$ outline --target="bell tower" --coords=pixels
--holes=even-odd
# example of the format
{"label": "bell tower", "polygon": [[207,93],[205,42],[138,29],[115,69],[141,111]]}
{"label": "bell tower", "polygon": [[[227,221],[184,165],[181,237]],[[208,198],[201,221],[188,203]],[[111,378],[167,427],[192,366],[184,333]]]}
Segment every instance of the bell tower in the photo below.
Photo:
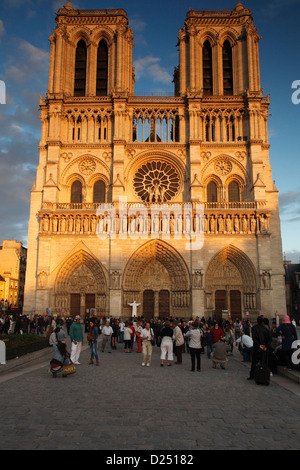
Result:
{"label": "bell tower", "polygon": [[260,92],[260,74],[258,44],[260,38],[254,25],[250,10],[246,8],[245,9],[239,0],[236,6],[232,11],[225,12],[211,11],[195,11],[191,9],[187,14],[184,26],[179,32],[179,40],[180,64],[179,69],[180,83],[178,89],[178,94],[184,96],[188,93],[200,93],[206,96],[221,96],[240,95],[246,91],[253,92]]}
{"label": "bell tower", "polygon": [[132,66],[132,58],[133,36],[132,31],[128,26],[128,19],[124,10],[74,10],[69,1],[68,4],[57,12],[56,22],[57,26],[50,38],[51,48],[48,93],[49,98],[61,94],[65,97],[81,97],[110,96],[115,92],[121,92],[128,95],[133,95],[134,89],[134,82]]}

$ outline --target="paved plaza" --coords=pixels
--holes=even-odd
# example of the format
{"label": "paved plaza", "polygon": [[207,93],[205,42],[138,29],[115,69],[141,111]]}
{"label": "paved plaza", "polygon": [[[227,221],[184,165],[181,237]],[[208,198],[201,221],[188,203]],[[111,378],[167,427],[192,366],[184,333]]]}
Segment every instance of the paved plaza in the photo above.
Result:
{"label": "paved plaza", "polygon": [[234,348],[234,356],[229,356],[226,370],[214,369],[205,354],[201,356],[202,371],[190,372],[190,358],[188,354],[183,354],[183,364],[160,367],[160,349],[154,346],[151,367],[143,367],[141,354],[136,353],[136,344],[131,354],[124,353],[123,345],[119,344],[116,351],[100,353],[100,366],[89,365],[90,352],[85,341],[76,374],[65,378],[59,377],[55,379],[48,373],[48,355],[41,362],[29,365],[15,372],[0,374],[0,392],[2,396],[0,442],[0,450],[84,450],[183,450],[189,450],[300,449],[300,385],[277,375],[272,378],[270,386],[260,386],[246,380],[249,370],[249,364],[242,363],[240,353]]}

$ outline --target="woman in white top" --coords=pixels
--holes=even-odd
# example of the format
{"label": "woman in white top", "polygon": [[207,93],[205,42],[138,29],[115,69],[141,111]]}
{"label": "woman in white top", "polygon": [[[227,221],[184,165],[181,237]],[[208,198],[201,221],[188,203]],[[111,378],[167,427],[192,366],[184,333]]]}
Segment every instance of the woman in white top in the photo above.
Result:
{"label": "woman in white top", "polygon": [[202,349],[201,341],[202,331],[199,327],[199,324],[196,320],[193,324],[192,329],[189,330],[186,334],[186,335],[189,339],[189,349],[191,356],[191,371],[195,371],[195,358],[197,358],[197,371],[199,371],[200,373],[201,367],[201,347]]}
{"label": "woman in white top", "polygon": [[173,359],[173,335],[174,333],[169,321],[166,321],[163,328],[162,328],[160,332],[161,340],[161,366],[162,368],[167,355],[168,361],[168,366],[172,365],[170,361],[174,360]]}
{"label": "woman in white top", "polygon": [[125,351],[126,353],[130,353],[131,351],[131,337],[132,331],[127,322],[125,324],[124,333]]}

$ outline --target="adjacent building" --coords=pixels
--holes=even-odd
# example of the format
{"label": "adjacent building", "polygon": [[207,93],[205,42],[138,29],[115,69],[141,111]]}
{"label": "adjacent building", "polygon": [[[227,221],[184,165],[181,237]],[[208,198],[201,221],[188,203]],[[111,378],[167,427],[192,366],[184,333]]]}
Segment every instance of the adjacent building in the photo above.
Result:
{"label": "adjacent building", "polygon": [[0,301],[2,305],[6,307],[21,308],[23,307],[24,296],[25,276],[26,269],[27,249],[23,247],[22,243],[15,240],[3,240],[3,243],[0,247]]}

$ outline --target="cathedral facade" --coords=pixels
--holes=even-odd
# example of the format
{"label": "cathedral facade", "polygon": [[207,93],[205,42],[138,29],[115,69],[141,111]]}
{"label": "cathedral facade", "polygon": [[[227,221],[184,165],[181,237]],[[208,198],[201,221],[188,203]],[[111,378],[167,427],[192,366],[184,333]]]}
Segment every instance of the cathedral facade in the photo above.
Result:
{"label": "cathedral facade", "polygon": [[193,316],[255,318],[260,311],[271,317],[285,313],[285,293],[277,190],[272,178],[268,136],[269,96],[264,96],[260,82],[259,37],[249,10],[239,2],[232,11],[189,11],[178,36],[179,64],[174,73],[174,96],[158,97],[134,96],[133,35],[125,10],[74,10],[70,2],[57,12],[55,29],[50,37],[51,49],[48,92],[40,101],[41,123],[40,159],[31,196],[24,312],[29,314],[43,313],[50,308],[52,313],[82,315],[94,308],[98,316],[131,317],[133,303],[137,304],[137,314],[148,318],[172,316],[186,318]]}

